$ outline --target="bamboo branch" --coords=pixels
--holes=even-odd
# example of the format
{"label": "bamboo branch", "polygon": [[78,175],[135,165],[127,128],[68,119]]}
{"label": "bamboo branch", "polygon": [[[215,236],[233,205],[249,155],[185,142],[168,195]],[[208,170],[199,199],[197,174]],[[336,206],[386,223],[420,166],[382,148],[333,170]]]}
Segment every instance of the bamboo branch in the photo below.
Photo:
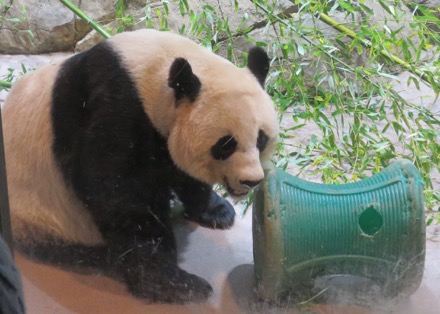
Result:
{"label": "bamboo branch", "polygon": [[272,23],[277,22],[283,25],[292,30],[297,34],[305,41],[312,46],[319,50],[326,55],[331,59],[344,66],[348,69],[353,73],[356,73],[356,71],[353,67],[342,60],[336,57],[329,52],[325,49],[321,47],[316,45],[303,33],[296,28],[290,23],[287,23],[281,16],[275,15],[268,9],[257,1],[252,2],[266,14],[270,17],[268,18]]}
{"label": "bamboo branch", "polygon": [[[367,39],[361,37],[357,35],[354,31],[343,25],[329,16],[323,13],[319,13],[318,18],[323,22],[327,24],[335,29],[340,32],[353,39],[359,40],[364,47],[371,48],[372,46],[371,41]],[[406,69],[423,80],[430,85],[433,84],[427,80],[426,75],[423,71],[418,70],[405,61],[386,50],[382,49],[379,53],[390,60]]]}
{"label": "bamboo branch", "polygon": [[74,12],[74,14],[78,16],[89,24],[94,29],[105,38],[109,38],[110,34],[106,31],[97,23],[91,19],[83,12],[77,7],[68,0],[60,0],[61,4],[62,3],[72,11]]}
{"label": "bamboo branch", "polygon": [[[314,45],[310,39],[289,23],[286,23],[283,19],[276,15],[275,15],[263,5],[257,1],[252,0],[254,4],[266,14],[270,16],[275,20],[296,32],[300,37],[316,48],[323,52],[331,59],[343,65],[355,73],[355,69],[333,55],[318,46]],[[405,61],[385,50],[381,50],[380,54],[386,57],[395,63],[403,67],[418,77],[420,77],[427,85],[435,90],[439,89],[434,85],[439,85],[439,81],[430,82],[427,78],[426,73],[415,68]],[[355,32],[323,13],[319,13],[318,17],[320,20],[353,39],[357,39],[365,46],[371,48],[371,42],[368,40],[360,37]],[[369,79],[362,75],[365,79]]]}
{"label": "bamboo branch", "polygon": [[0,80],[0,87],[6,88],[7,89],[11,88],[12,84],[11,82],[4,81]]}
{"label": "bamboo branch", "polygon": [[[260,29],[264,27],[268,23],[273,23],[271,22],[273,21],[268,18],[257,22],[253,24],[249,27],[243,31],[239,31],[233,35],[232,34],[233,39],[241,36],[246,35],[257,29]],[[277,14],[277,17],[282,18],[286,18],[293,13],[299,12],[298,11],[298,6],[296,5],[292,5],[287,8],[281,12]],[[227,36],[223,36],[225,37],[220,37],[218,40],[219,43],[226,41],[229,37]]]}
{"label": "bamboo branch", "polygon": [[[263,5],[256,1],[253,3],[259,8],[266,14],[273,17],[273,20],[275,20],[279,23],[291,29],[295,32],[304,40],[326,55],[331,59],[344,66],[348,71],[352,73],[356,73],[356,69],[342,60],[334,56],[329,52],[323,48],[314,44],[308,37],[297,29],[290,23],[288,23],[283,19],[279,16],[275,15]],[[407,101],[401,96],[395,90],[391,89],[390,92],[395,99],[404,103],[408,106],[417,110],[424,114],[429,116],[438,123],[440,123],[440,119],[435,118],[429,110],[424,107],[412,104]],[[379,88],[378,84],[371,81],[365,73],[360,73],[361,77],[365,80],[371,83],[374,87]]]}

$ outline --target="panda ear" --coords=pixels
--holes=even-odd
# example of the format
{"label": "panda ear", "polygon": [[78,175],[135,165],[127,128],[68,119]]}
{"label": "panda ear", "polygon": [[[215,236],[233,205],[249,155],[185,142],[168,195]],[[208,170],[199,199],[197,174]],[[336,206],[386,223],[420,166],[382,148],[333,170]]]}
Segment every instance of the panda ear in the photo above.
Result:
{"label": "panda ear", "polygon": [[269,69],[269,58],[265,51],[260,47],[256,47],[251,48],[248,55],[248,64],[247,66],[249,69],[257,79],[261,86],[265,86],[264,85]]}
{"label": "panda ear", "polygon": [[170,68],[168,82],[168,86],[174,89],[176,98],[176,100],[180,100],[184,97],[188,97],[192,101],[194,101],[198,95],[201,87],[201,83],[197,76],[193,74],[192,69],[189,63],[186,59],[182,58],[176,58],[173,62]]}

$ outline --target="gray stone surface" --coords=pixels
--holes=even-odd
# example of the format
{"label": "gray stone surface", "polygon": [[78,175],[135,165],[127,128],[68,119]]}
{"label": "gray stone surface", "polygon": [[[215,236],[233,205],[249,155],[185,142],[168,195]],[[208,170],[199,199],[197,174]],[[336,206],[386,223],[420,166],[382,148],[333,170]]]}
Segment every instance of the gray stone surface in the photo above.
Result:
{"label": "gray stone surface", "polygon": [[[430,9],[433,14],[438,18],[440,18],[440,0],[414,0],[413,1],[409,1],[407,2],[411,8],[411,4],[421,4],[425,6],[429,9]],[[431,23],[430,22],[429,27],[433,30],[440,32],[440,23]]]}
{"label": "gray stone surface", "polygon": [[[238,30],[247,28],[259,23],[266,17],[257,9],[251,1],[239,1],[239,5],[237,11],[233,1],[225,0],[207,0],[203,1],[193,0],[188,0],[188,5],[195,15],[201,14],[204,6],[209,6],[219,13],[222,18],[228,19],[228,25],[233,34]],[[168,4],[168,27],[171,31],[178,32],[185,25],[185,35],[191,38],[195,38],[194,33],[190,32],[191,18],[187,13],[182,16],[177,3],[171,1]],[[127,9],[125,15],[132,15],[134,23],[128,30],[144,28],[146,25],[146,16],[145,1],[128,1]],[[77,43],[74,51],[82,51],[91,47],[104,39],[96,31],[92,30],[85,38]],[[156,2],[150,2],[150,18],[149,22],[154,28],[161,29],[160,19],[155,12],[160,9],[161,14],[165,14],[161,1]],[[118,20],[114,20],[109,23],[104,25],[104,27],[115,31],[122,23]],[[292,5],[290,1],[283,0],[278,3],[278,10],[282,11],[286,8]],[[227,35],[220,32],[217,36],[221,38]],[[243,17],[246,17],[245,22],[242,22]]]}
{"label": "gray stone surface", "polygon": [[[38,53],[73,50],[75,43],[86,35],[92,29],[89,25],[75,16],[73,12],[71,11],[58,0],[14,0],[9,9],[6,4],[0,5],[0,53]],[[74,0],[73,3],[77,5],[93,19],[99,21],[106,21],[115,17],[113,1]]]}

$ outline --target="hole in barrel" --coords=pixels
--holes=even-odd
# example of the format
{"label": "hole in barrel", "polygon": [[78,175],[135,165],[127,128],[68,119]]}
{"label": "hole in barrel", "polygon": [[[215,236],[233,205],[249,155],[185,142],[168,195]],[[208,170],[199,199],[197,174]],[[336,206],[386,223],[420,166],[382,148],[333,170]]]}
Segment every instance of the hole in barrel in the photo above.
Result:
{"label": "hole in barrel", "polygon": [[361,229],[366,235],[373,236],[382,228],[383,224],[383,218],[381,214],[372,206],[369,207],[363,211],[359,217],[359,225]]}

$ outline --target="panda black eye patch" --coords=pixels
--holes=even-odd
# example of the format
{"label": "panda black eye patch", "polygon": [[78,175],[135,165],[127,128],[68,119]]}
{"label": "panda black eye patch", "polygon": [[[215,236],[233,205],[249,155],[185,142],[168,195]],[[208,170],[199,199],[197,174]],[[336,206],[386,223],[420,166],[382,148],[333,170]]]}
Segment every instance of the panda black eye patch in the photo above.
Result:
{"label": "panda black eye patch", "polygon": [[258,133],[257,144],[258,145],[256,145],[259,151],[261,152],[265,149],[268,142],[268,137],[263,130],[260,129]]}
{"label": "panda black eye patch", "polygon": [[231,156],[235,151],[237,147],[237,142],[233,136],[232,135],[228,135],[219,139],[215,145],[213,145],[211,149],[211,153],[214,159],[219,160],[225,160]]}

